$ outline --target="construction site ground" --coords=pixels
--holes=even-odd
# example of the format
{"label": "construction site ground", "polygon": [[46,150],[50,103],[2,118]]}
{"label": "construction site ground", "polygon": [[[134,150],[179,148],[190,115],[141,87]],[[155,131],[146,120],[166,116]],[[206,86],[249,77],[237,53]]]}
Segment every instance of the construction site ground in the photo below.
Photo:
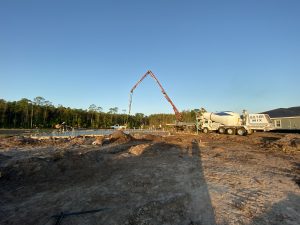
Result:
{"label": "construction site ground", "polygon": [[28,224],[41,225],[58,224],[57,217],[51,217],[62,212],[67,213],[100,210],[84,214],[65,216],[59,223],[65,225],[73,224],[88,225],[98,224],[113,225],[150,225],[233,224],[284,224],[295,225],[300,223],[300,134],[255,133],[247,136],[208,134],[175,134],[164,137],[149,135],[130,136],[119,132],[103,139],[99,137],[93,146],[94,138],[83,138],[38,140],[22,137],[0,137],[0,224]]}

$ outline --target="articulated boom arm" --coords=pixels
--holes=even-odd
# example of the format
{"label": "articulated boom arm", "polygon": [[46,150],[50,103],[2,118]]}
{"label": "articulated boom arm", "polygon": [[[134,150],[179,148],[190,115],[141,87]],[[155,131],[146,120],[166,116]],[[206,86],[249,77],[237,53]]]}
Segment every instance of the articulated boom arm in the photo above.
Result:
{"label": "articulated boom arm", "polygon": [[164,96],[171,105],[172,105],[176,118],[177,121],[182,122],[182,115],[178,110],[172,101],[167,94],[159,81],[153,73],[150,70],[146,72],[142,77],[133,87],[130,92],[129,109],[129,115],[131,111],[132,96],[133,92],[140,83],[149,75],[156,81],[160,88]]}

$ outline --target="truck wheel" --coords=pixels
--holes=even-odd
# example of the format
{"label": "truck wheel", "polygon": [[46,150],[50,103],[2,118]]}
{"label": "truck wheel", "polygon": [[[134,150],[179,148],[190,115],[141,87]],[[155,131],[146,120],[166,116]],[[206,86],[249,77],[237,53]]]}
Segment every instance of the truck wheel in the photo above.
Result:
{"label": "truck wheel", "polygon": [[221,127],[218,129],[218,133],[223,134],[225,133],[225,128],[223,127]]}
{"label": "truck wheel", "polygon": [[231,135],[235,134],[235,130],[233,128],[229,128],[226,130],[227,134]]}
{"label": "truck wheel", "polygon": [[243,128],[238,128],[237,130],[237,134],[241,136],[244,136],[246,134],[246,130]]}
{"label": "truck wheel", "polygon": [[203,133],[205,133],[205,134],[209,133],[209,129],[205,127],[204,129],[203,127]]}

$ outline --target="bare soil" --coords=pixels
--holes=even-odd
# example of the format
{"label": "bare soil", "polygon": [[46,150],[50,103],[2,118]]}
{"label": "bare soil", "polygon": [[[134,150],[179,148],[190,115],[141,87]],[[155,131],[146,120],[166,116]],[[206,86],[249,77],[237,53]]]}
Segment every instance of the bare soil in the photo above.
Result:
{"label": "bare soil", "polygon": [[246,137],[212,134],[178,134],[165,137],[150,135],[130,136],[119,132],[94,142],[96,138],[86,138],[37,140],[21,137],[0,138],[0,224],[28,224],[41,225],[56,224],[57,218],[51,217],[61,213],[76,212],[103,209],[102,211],[64,217],[60,224],[66,225],[73,224],[106,224],[148,225],[175,224],[181,225],[202,224],[284,224],[295,225],[300,223],[300,134],[288,134],[255,133]]}

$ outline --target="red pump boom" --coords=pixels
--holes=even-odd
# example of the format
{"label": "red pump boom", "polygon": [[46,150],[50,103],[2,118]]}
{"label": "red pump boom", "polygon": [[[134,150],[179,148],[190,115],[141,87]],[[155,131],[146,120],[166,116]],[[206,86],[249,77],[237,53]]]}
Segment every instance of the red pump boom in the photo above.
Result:
{"label": "red pump boom", "polygon": [[152,72],[153,71],[148,70],[142,77],[133,87],[130,92],[129,109],[129,116],[131,111],[132,98],[133,92],[138,85],[149,75],[156,81],[160,88],[164,96],[170,104],[171,104],[175,114],[176,118],[176,119],[178,122],[182,122],[182,115],[178,110],[172,101],[167,94],[159,81],[156,77]]}

